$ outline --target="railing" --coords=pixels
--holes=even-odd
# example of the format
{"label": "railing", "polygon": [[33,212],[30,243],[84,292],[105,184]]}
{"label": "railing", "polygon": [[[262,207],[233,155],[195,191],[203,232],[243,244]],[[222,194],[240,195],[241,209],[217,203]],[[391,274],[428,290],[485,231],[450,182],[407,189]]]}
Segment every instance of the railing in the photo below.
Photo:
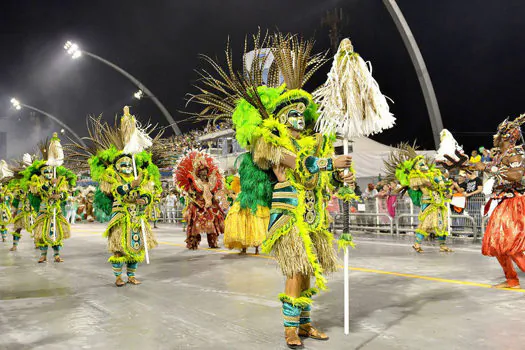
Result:
{"label": "railing", "polygon": [[[414,232],[418,225],[418,216],[420,212],[420,208],[414,205],[409,197],[407,196],[401,198],[397,197],[393,206],[396,209],[388,208],[386,197],[380,198],[368,199],[358,202],[355,201],[350,204],[352,211],[358,211],[349,213],[350,219],[350,230],[354,232],[374,232],[378,233],[384,231],[394,234],[394,230],[397,235],[410,232]],[[471,237],[475,240],[482,236],[485,228],[486,218],[483,217],[484,198],[480,197],[471,197],[467,199],[466,207],[463,214],[456,214],[449,207],[447,217],[449,232],[452,236],[466,236]],[[332,212],[334,219],[334,223],[332,226],[334,233],[343,226],[342,217],[342,212],[340,209],[337,213]],[[339,208],[343,208],[342,203],[339,203]],[[394,216],[389,215],[393,212]]]}

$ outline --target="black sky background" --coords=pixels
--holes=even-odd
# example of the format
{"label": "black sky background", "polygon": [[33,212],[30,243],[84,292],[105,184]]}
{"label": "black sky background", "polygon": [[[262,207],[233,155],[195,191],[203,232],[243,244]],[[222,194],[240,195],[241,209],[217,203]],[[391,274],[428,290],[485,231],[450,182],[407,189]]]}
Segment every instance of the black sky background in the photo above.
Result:
{"label": "black sky background", "polygon": [[[19,128],[21,135],[30,135],[33,126],[27,110],[15,111],[10,108],[9,98],[16,96],[23,102],[49,112],[66,122],[80,135],[86,135],[85,116],[102,114],[109,121],[126,105],[132,106],[132,112],[141,118],[166,125],[161,113],[149,99],[135,101],[130,97],[137,89],[130,81],[109,67],[88,57],[71,60],[62,49],[65,40],[74,40],[84,49],[114,62],[141,80],[164,104],[177,120],[187,118],[177,111],[185,109],[185,94],[194,90],[191,85],[196,79],[195,69],[203,66],[196,56],[200,53],[222,57],[226,39],[230,36],[236,57],[240,60],[244,36],[256,32],[257,26],[316,37],[316,50],[329,49],[328,28],[321,25],[321,19],[327,10],[342,7],[348,22],[342,34],[351,38],[358,53],[372,62],[374,75],[384,93],[396,102],[390,107],[397,118],[397,126],[373,138],[388,144],[416,140],[422,148],[434,148],[427,112],[414,68],[398,32],[381,0],[330,0],[326,1],[296,0],[232,0],[72,1],[47,0],[43,1],[2,1],[0,8],[0,116]],[[399,4],[417,40],[433,82],[445,127],[454,132],[457,140],[468,150],[481,145],[490,146],[492,133],[503,118],[525,112],[523,79],[525,75],[525,0],[398,0]],[[322,84],[329,65],[311,81],[311,86]],[[197,126],[185,121],[180,126],[184,131]],[[51,129],[60,128],[45,120]],[[24,143],[37,143],[25,137]]]}

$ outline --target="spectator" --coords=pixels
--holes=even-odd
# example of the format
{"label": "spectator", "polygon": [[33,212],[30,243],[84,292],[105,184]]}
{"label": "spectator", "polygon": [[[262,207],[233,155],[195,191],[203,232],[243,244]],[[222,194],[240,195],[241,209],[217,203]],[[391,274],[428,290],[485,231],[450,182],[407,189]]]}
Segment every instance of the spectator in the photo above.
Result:
{"label": "spectator", "polygon": [[471,164],[477,163],[481,161],[481,156],[479,155],[477,150],[473,150],[471,154],[470,161]]}
{"label": "spectator", "polygon": [[[375,187],[373,183],[369,183],[366,190],[365,191],[362,195],[362,199],[364,200],[365,206],[365,213],[369,213],[372,214],[376,213],[376,200],[375,200],[378,194],[378,192]],[[371,226],[374,225],[374,217],[372,216],[367,216],[365,217],[365,221],[367,226]]]}
{"label": "spectator", "polygon": [[[463,187],[465,183],[466,179],[466,172],[461,170],[457,177],[457,181],[453,181],[452,185],[453,197],[452,201],[454,202],[456,197],[465,197],[465,190]],[[459,228],[465,226],[465,219],[461,218],[452,218],[452,231],[459,231]],[[465,205],[459,206],[451,205],[452,213],[450,214],[457,215],[463,215],[465,209]],[[453,236],[457,236],[460,234],[452,233]]]}
{"label": "spectator", "polygon": [[481,160],[481,162],[486,163],[488,163],[492,161],[492,159],[490,155],[490,151],[486,149],[483,148]]}
{"label": "spectator", "polygon": [[387,198],[387,206],[388,214],[393,218],[395,218],[398,193],[398,188],[399,188],[398,184],[394,181],[392,181],[389,186],[389,190]]}
{"label": "spectator", "polygon": [[477,172],[474,171],[468,175],[468,179],[460,187],[464,189],[466,199],[467,197],[466,207],[468,214],[474,218],[475,224],[475,230],[480,229],[481,225],[481,205],[484,203],[483,186],[482,180],[478,177]]}
{"label": "spectator", "polygon": [[174,193],[175,192],[170,192],[170,193],[166,198],[166,212],[167,222],[170,223],[174,223],[176,219],[175,216],[175,203],[177,198],[176,197]]}
{"label": "spectator", "polygon": [[357,196],[362,196],[362,192],[359,185],[356,185],[355,189],[354,191]]}

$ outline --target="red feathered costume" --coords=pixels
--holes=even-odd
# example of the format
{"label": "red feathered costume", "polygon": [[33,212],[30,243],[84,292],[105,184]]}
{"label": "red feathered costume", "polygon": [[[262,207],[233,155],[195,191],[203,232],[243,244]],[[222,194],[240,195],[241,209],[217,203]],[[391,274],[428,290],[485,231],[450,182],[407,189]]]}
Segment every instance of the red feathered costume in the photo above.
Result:
{"label": "red feathered costume", "polygon": [[223,185],[223,177],[220,172],[212,157],[205,153],[197,151],[190,151],[181,160],[176,167],[174,174],[174,179],[175,183],[184,193],[186,197],[186,206],[184,217],[187,223],[187,237],[186,241],[188,249],[197,249],[201,240],[201,234],[207,234],[208,244],[210,248],[218,248],[218,235],[224,232],[224,213],[219,205],[219,200],[217,196],[218,191],[222,189]]}

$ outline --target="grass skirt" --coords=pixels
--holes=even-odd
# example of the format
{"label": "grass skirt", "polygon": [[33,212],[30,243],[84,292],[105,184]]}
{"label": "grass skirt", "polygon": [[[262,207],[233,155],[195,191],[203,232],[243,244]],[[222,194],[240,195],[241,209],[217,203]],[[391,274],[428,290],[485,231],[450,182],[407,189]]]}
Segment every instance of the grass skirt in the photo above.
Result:
{"label": "grass skirt", "polygon": [[33,235],[36,245],[40,247],[53,246],[63,246],[63,240],[70,238],[70,225],[62,214],[60,210],[56,210],[56,236],[54,240],[51,235],[51,231],[53,220],[53,212],[46,212],[39,215],[35,221],[33,228]]}

